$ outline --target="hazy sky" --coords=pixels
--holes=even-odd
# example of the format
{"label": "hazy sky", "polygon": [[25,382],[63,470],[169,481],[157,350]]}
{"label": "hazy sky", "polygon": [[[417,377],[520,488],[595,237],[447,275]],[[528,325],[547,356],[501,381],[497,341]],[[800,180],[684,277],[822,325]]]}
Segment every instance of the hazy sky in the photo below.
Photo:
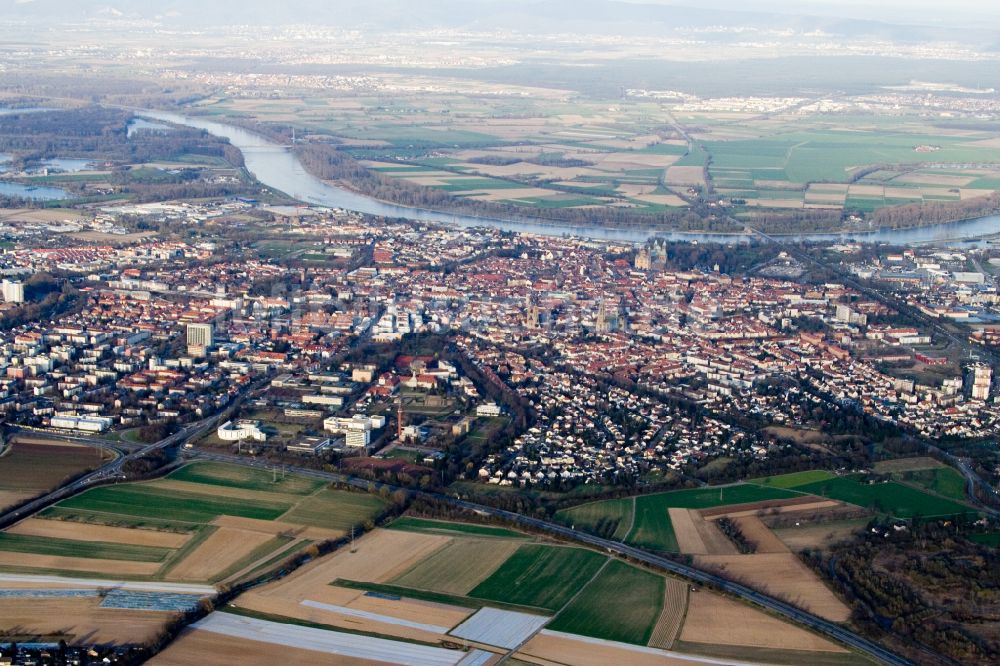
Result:
{"label": "hazy sky", "polygon": [[904,23],[916,23],[948,25],[963,24],[977,25],[983,18],[1000,19],[1000,3],[990,0],[789,0],[624,0],[644,4],[689,5],[736,10],[757,10],[799,14],[806,13],[827,16],[838,16]]}

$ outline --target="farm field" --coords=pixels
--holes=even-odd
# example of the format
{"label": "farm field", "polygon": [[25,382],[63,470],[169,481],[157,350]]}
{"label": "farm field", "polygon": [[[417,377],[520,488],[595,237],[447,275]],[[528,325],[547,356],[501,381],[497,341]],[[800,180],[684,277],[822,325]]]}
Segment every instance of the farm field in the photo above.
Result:
{"label": "farm field", "polygon": [[[276,565],[287,555],[312,543],[342,536],[346,528],[374,517],[385,505],[376,497],[325,488],[313,480],[290,476],[272,483],[272,476],[255,469],[209,463],[193,463],[160,480],[95,488],[62,502],[0,534],[0,569],[22,572],[79,572],[97,575],[216,583],[267,565]],[[290,514],[304,506],[299,514]]]}
{"label": "farm field", "polygon": [[[240,595],[227,610],[249,618],[435,645],[462,637],[472,640],[472,646],[500,653],[531,639],[519,649],[520,659],[536,663],[562,644],[590,655],[578,663],[595,663],[593,655],[618,655],[632,663],[688,663],[684,655],[661,652],[662,648],[685,651],[682,633],[688,622],[688,585],[589,550],[522,539],[515,540],[440,530],[428,532],[379,528],[359,538],[353,549],[345,547],[309,563],[285,578]],[[835,645],[744,605],[734,602],[730,614],[744,616],[758,628],[766,628],[770,634],[751,640],[733,636],[722,644],[788,650],[807,660],[816,653],[848,654]],[[544,624],[544,631],[531,637],[530,631]],[[690,596],[713,594],[701,590]]]}
{"label": "farm field", "polygon": [[[766,211],[823,210],[866,215],[881,208],[910,203],[956,202],[989,195],[1000,188],[1000,172],[995,165],[996,133],[987,123],[973,129],[926,117],[919,106],[896,108],[890,116],[863,112],[828,114],[820,110],[786,109],[760,115],[751,111],[713,110],[711,101],[655,103],[644,99],[614,99],[611,113],[607,101],[575,99],[569,91],[528,88],[523,99],[476,97],[476,103],[454,91],[424,95],[412,109],[386,109],[382,99],[363,93],[333,99],[322,93],[296,94],[261,105],[223,96],[199,107],[199,113],[219,117],[254,117],[262,121],[296,125],[299,131],[333,140],[362,165],[386,180],[430,189],[466,200],[498,203],[534,210],[541,215],[552,209],[585,208],[625,209],[638,216],[683,209],[706,188],[728,203],[734,216],[747,219]],[[677,128],[677,124],[691,135],[690,143]]]}
{"label": "farm field", "polygon": [[789,489],[810,483],[826,480],[834,477],[833,473],[823,470],[812,470],[750,480],[749,483],[767,487]]}
{"label": "farm field", "polygon": [[631,529],[634,514],[635,502],[633,498],[618,499],[585,504],[560,511],[558,515],[560,522],[605,538],[620,540],[624,539]]}
{"label": "farm field", "polygon": [[976,512],[971,507],[943,497],[936,496],[894,481],[884,483],[866,484],[861,476],[848,476],[796,486],[796,490],[834,499],[902,518],[945,516]]}
{"label": "farm field", "polygon": [[397,530],[452,535],[464,535],[482,537],[494,537],[508,539],[523,539],[530,538],[526,534],[509,529],[475,524],[424,519],[407,516],[402,516],[391,523],[388,529]]}
{"label": "farm field", "polygon": [[[635,497],[634,525],[622,538],[626,542],[635,546],[663,552],[679,552],[677,537],[669,517],[669,508],[690,509],[701,509],[728,505],[800,498],[804,494],[776,487],[764,487],[745,483],[728,486],[675,491]],[[618,521],[618,526],[622,524],[629,499],[593,502],[557,512],[556,519],[565,524],[577,523],[578,528],[590,531],[591,526],[597,527]],[[619,526],[614,532],[620,534],[622,530]]]}
{"label": "farm field", "polygon": [[605,558],[591,551],[578,548],[527,544],[522,546],[490,576],[468,593],[471,597],[556,611],[566,604],[578,588],[598,572]]}
{"label": "farm field", "polygon": [[91,447],[33,438],[22,438],[11,443],[0,457],[0,510],[43,493],[60,485],[67,479],[97,467],[107,459]]}
{"label": "farm field", "polygon": [[473,539],[456,539],[406,573],[394,579],[392,583],[400,586],[439,591],[449,594],[465,596],[513,555],[519,547],[518,541],[502,541],[495,539]]}
{"label": "farm field", "polygon": [[600,572],[556,617],[549,625],[552,630],[641,645],[647,644],[660,617],[666,588],[665,580],[662,576],[645,571],[616,560],[608,562]]}

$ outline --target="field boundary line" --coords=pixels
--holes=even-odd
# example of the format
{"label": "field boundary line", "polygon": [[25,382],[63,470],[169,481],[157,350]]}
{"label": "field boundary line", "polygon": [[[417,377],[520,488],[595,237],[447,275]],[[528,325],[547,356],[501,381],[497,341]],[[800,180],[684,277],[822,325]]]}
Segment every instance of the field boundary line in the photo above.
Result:
{"label": "field boundary line", "polygon": [[574,595],[557,611],[553,614],[553,619],[557,618],[575,599],[581,595],[584,591],[604,570],[609,565],[613,558],[606,556],[605,562],[601,566],[586,583],[584,583]]}
{"label": "field boundary line", "polygon": [[636,496],[634,494],[631,498],[631,508],[630,521],[628,529],[621,539],[622,542],[627,542],[628,539],[635,527],[635,521],[637,506]]}

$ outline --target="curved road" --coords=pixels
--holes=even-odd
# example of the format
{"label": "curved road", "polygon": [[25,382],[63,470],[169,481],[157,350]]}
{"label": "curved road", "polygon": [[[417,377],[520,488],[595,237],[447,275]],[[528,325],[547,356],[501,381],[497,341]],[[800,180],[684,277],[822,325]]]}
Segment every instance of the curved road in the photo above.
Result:
{"label": "curved road", "polygon": [[[499,518],[573,541],[602,549],[609,553],[619,555],[674,574],[694,582],[715,587],[785,617],[859,651],[882,663],[897,666],[907,666],[911,662],[838,624],[821,618],[785,602],[719,576],[631,546],[578,531],[562,525],[434,493],[403,489],[409,496],[442,502],[483,515]],[[283,465],[285,469],[304,476],[350,485],[366,491],[373,486],[377,489],[385,487],[393,491],[401,488],[378,482],[371,482],[338,474],[305,468]],[[275,467],[266,461],[199,451],[187,454],[191,457],[264,469]]]}

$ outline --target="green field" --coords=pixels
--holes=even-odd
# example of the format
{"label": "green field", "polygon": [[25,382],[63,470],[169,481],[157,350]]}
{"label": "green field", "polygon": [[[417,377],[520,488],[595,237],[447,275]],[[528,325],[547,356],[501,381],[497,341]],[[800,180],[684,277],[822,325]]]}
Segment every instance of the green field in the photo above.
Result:
{"label": "green field", "polygon": [[610,640],[643,645],[647,644],[661,612],[665,593],[665,580],[661,576],[641,570],[618,560],[611,560],[595,579],[586,586],[579,595],[566,606],[548,626],[550,629]]}
{"label": "green field", "polygon": [[[176,567],[198,550],[218,529],[212,522],[221,515],[266,520],[282,519],[297,525],[321,527],[332,530],[345,530],[379,516],[386,504],[381,498],[363,493],[324,488],[322,482],[292,474],[274,482],[272,474],[254,468],[214,463],[195,463],[175,471],[164,480],[108,486],[91,489],[43,511],[40,517],[129,528],[140,528],[192,534],[191,538],[178,548],[164,548],[117,543],[90,542],[72,539],[49,539],[0,533],[0,551],[91,559],[162,563],[152,578],[168,581]],[[292,536],[281,533],[215,574],[210,583],[225,579],[251,567],[258,572],[279,563],[293,552],[309,546]],[[108,563],[101,563],[94,571],[105,571]],[[17,569],[31,571],[30,564]],[[51,572],[69,575],[73,572]]]}
{"label": "green field", "polygon": [[589,503],[558,511],[555,516],[558,521],[566,525],[606,538],[621,540],[625,538],[630,530],[632,524],[633,510],[635,502],[632,498],[620,499]]}
{"label": "green field", "polygon": [[964,477],[957,471],[949,467],[941,467],[941,468],[911,471],[892,475],[893,478],[900,481],[957,501],[966,501],[966,482]]}
{"label": "green field", "polygon": [[823,470],[812,470],[749,480],[749,482],[757,485],[775,488],[790,489],[810,483],[826,480],[834,477],[833,473]]}
{"label": "green field", "polygon": [[292,502],[282,503],[212,496],[210,487],[206,485],[206,495],[167,489],[162,489],[150,484],[129,484],[91,489],[58,505],[62,508],[101,513],[140,517],[156,518],[194,523],[207,523],[222,515],[226,515],[265,520],[275,520],[291,508]]}
{"label": "green field", "polygon": [[495,572],[469,593],[471,597],[540,608],[555,612],[562,608],[585,583],[600,569],[606,558],[595,552],[578,548],[525,544]]}
{"label": "green field", "polygon": [[[654,551],[667,552],[678,552],[678,547],[668,512],[670,508],[704,509],[720,506],[799,497],[803,493],[780,487],[767,487],[749,483],[674,491],[589,503],[559,511],[555,518],[564,524],[574,524],[580,529],[608,538],[621,539],[634,546]],[[634,524],[631,530],[627,528],[634,518]],[[633,518],[632,507],[633,498],[635,507]]]}
{"label": "green field", "polygon": [[167,478],[174,480],[210,485],[298,495],[309,495],[324,485],[322,481],[294,475],[286,475],[275,480],[272,472],[253,468],[209,462],[194,462],[170,474]]}
{"label": "green field", "polygon": [[464,535],[480,537],[484,536],[511,539],[529,539],[529,535],[504,528],[464,523],[439,521],[403,516],[389,524],[388,529],[417,532]]}
{"label": "green field", "polygon": [[970,507],[945,498],[934,496],[911,487],[894,481],[871,484],[864,483],[864,477],[860,475],[851,475],[807,484],[797,487],[797,490],[853,504],[904,519],[918,517],[947,516],[975,512]]}
{"label": "green field", "polygon": [[970,541],[995,548],[1000,548],[1000,532],[992,532],[994,533],[974,534],[968,537]]}
{"label": "green field", "polygon": [[73,540],[0,533],[0,551],[67,557],[145,562],[163,562],[172,551],[166,548],[125,544]]}
{"label": "green field", "polygon": [[304,500],[287,513],[281,516],[282,520],[298,524],[346,531],[376,516],[385,508],[386,503],[377,496],[363,493],[331,489],[327,488]]}

